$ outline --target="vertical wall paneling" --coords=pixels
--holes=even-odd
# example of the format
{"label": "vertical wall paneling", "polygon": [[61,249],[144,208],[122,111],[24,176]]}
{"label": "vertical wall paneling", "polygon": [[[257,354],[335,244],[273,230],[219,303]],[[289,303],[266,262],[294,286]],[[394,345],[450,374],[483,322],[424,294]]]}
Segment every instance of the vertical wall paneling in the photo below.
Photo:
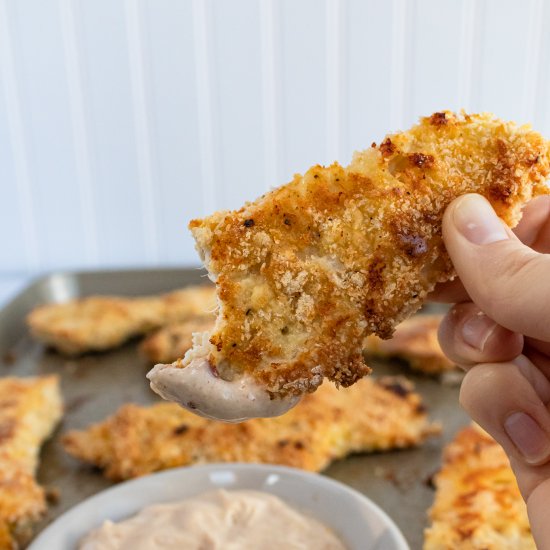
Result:
{"label": "vertical wall paneling", "polygon": [[11,31],[16,83],[21,103],[20,111],[27,149],[26,163],[33,184],[32,195],[35,206],[33,210],[39,252],[42,267],[71,267],[84,264],[86,253],[83,249],[86,241],[86,235],[82,218],[80,190],[75,183],[77,175],[72,138],[71,112],[68,108],[69,100],[59,6],[57,2],[42,2],[38,0],[22,0],[8,3],[8,19],[12,26]]}
{"label": "vertical wall paneling", "polygon": [[[1,112],[4,116],[5,126],[1,129],[2,144],[5,148],[0,156],[0,160],[5,160],[0,173],[6,178],[0,187],[2,195],[0,201],[3,215],[2,225],[3,235],[10,236],[2,246],[0,269],[7,273],[20,270],[37,270],[41,264],[38,245],[35,218],[35,207],[33,201],[33,185],[29,171],[27,147],[22,118],[21,105],[12,46],[12,36],[13,30],[7,8],[8,0],[0,0],[0,73],[2,82],[4,106]],[[23,250],[23,255],[18,254],[18,249]],[[12,170],[7,172],[10,166]]]}
{"label": "vertical wall paneling", "polygon": [[[12,143],[13,132],[9,132],[11,125],[8,121],[8,109],[4,84],[6,80],[0,71],[0,272],[5,274],[33,269],[29,252],[33,249],[25,243],[28,236],[35,237],[26,233],[30,228],[25,228],[24,219],[27,215],[25,211],[25,206],[17,180]],[[0,64],[4,63],[0,56]],[[3,47],[0,41],[0,51]],[[0,35],[2,30],[0,25]]]}
{"label": "vertical wall paneling", "polygon": [[[151,157],[154,161],[154,187],[159,260],[165,264],[197,264],[199,260],[187,224],[191,218],[200,216],[215,207],[206,203],[203,196],[203,182],[201,170],[201,142],[199,127],[197,72],[195,68],[195,41],[193,23],[193,5],[191,1],[165,0],[161,2],[145,2],[144,7],[143,26],[144,38],[143,45],[144,57],[148,62],[147,78],[150,95],[148,104],[151,115],[149,122]],[[214,195],[213,183],[210,178],[209,194]],[[206,121],[202,119],[202,131]],[[215,169],[207,165],[206,170]]]}
{"label": "vertical wall paneling", "polygon": [[317,163],[349,162],[352,152],[380,141],[386,133],[406,127],[420,116],[442,108],[492,111],[502,118],[528,122],[550,137],[550,33],[550,2],[535,0],[231,0],[0,0],[0,236],[0,274],[71,268],[198,264],[198,258],[187,225],[189,220],[222,208],[235,208]]}
{"label": "vertical wall paneling", "polygon": [[491,14],[483,18],[483,52],[480,83],[480,99],[479,104],[475,105],[476,109],[498,113],[502,117],[518,120],[522,118],[524,91],[525,63],[529,39],[524,32],[518,32],[519,29],[529,29],[530,7],[532,0],[518,2],[514,0],[486,0],[486,15]]}
{"label": "vertical wall paneling", "polygon": [[411,56],[411,45],[409,41],[409,30],[416,5],[416,0],[392,0],[392,23],[391,42],[389,46],[391,50],[389,61],[391,65],[390,101],[390,131],[396,131],[404,127],[409,117],[410,92]]}
{"label": "vertical wall paneling", "polygon": [[380,141],[384,134],[394,127],[390,123],[390,108],[392,97],[391,89],[392,68],[390,58],[393,15],[392,2],[366,2],[362,0],[349,0],[347,19],[348,30],[345,53],[348,69],[348,102],[346,113],[348,122],[350,151],[359,150],[369,147],[372,141]]}
{"label": "vertical wall paneling", "polygon": [[472,112],[478,112],[483,110],[482,105],[482,88],[483,80],[486,76],[483,71],[484,67],[484,56],[493,50],[491,48],[488,53],[486,50],[489,45],[485,35],[485,22],[488,16],[487,12],[488,8],[486,0],[473,0],[474,4],[472,27],[473,26],[472,36],[473,42],[471,52],[470,74],[468,103],[466,109]]}
{"label": "vertical wall paneling", "polygon": [[[547,132],[546,136],[550,138],[550,95],[549,91],[550,83],[550,33],[546,32],[542,32],[539,54],[539,64],[537,78],[537,87],[535,103],[535,111],[532,121],[535,128],[544,128]],[[541,19],[541,27],[546,30],[550,24],[550,2],[544,2]]]}
{"label": "vertical wall paneling", "polygon": [[146,245],[146,228],[143,222],[136,144],[128,48],[125,3],[106,0],[80,1],[78,5],[80,42],[82,47],[82,66],[86,76],[86,99],[89,111],[89,132],[94,164],[93,179],[97,217],[97,235],[101,266],[124,266],[147,263]]}
{"label": "vertical wall paneling", "polygon": [[479,22],[479,8],[480,4],[479,0],[463,0],[461,4],[460,29],[460,53],[458,69],[458,84],[457,89],[458,99],[458,106],[468,111],[472,111],[473,82],[475,69],[480,64],[473,62],[479,55],[479,35],[480,29]]}
{"label": "vertical wall paneling", "polygon": [[345,108],[348,102],[347,86],[348,82],[347,67],[344,42],[347,36],[348,8],[348,0],[326,0],[326,7],[326,78],[327,110],[326,137],[327,159],[338,160],[342,163],[347,163],[350,157],[349,146],[349,135],[347,114]]}
{"label": "vertical wall paneling", "polygon": [[79,189],[80,195],[80,203],[84,233],[83,253],[80,260],[84,266],[94,266],[98,264],[99,256],[96,221],[97,212],[95,206],[93,168],[90,153],[90,145],[88,133],[86,87],[82,68],[79,32],[76,24],[78,4],[71,0],[59,0],[59,7],[66,76],[69,100],[68,106],[72,128],[72,139],[74,151],[76,175],[75,182]]}
{"label": "vertical wall paneling", "polygon": [[324,0],[281,0],[282,46],[282,78],[284,94],[284,181],[289,180],[294,173],[302,173],[308,168],[316,163],[325,164],[331,161],[326,155],[326,37],[325,33],[326,7]]}
{"label": "vertical wall paneling", "polygon": [[529,17],[527,31],[527,44],[525,52],[523,83],[523,98],[522,106],[521,121],[535,120],[537,112],[537,99],[539,87],[539,76],[542,72],[542,51],[544,15],[544,5],[543,0],[531,0],[529,8]]}
{"label": "vertical wall paneling", "polygon": [[137,174],[141,206],[141,214],[144,231],[144,260],[150,262],[158,260],[158,247],[155,213],[156,196],[154,190],[154,181],[152,151],[153,152],[149,121],[150,113],[148,106],[148,92],[150,78],[144,53],[144,31],[142,27],[142,4],[136,0],[125,0],[126,29],[128,48],[131,92],[133,111],[137,160]]}
{"label": "vertical wall paneling", "polygon": [[[220,154],[220,171],[217,175],[217,194],[222,208],[238,208],[247,200],[255,198],[261,194],[264,186],[263,145],[263,116],[260,17],[259,2],[255,0],[233,0],[229,2],[213,1],[212,24],[213,62],[217,79],[215,99],[218,106]],[[237,32],[240,38],[235,39]]]}
{"label": "vertical wall paneling", "polygon": [[264,190],[282,184],[282,146],[283,136],[282,113],[281,51],[280,4],[278,0],[265,0],[259,3],[260,11],[261,59],[262,81],[263,120],[264,130],[263,138],[264,150],[263,158],[264,166]]}
{"label": "vertical wall paneling", "polygon": [[202,182],[204,205],[204,213],[207,214],[218,207],[218,202],[216,194],[216,185],[219,169],[218,163],[220,159],[219,148],[219,132],[217,103],[213,97],[217,92],[215,76],[212,67],[212,25],[211,0],[193,0],[193,18],[194,30],[195,64],[197,88],[197,106],[199,121],[199,132]]}
{"label": "vertical wall paneling", "polygon": [[442,2],[438,0],[421,0],[416,3],[412,21],[412,29],[408,36],[413,42],[414,61],[406,61],[410,67],[409,76],[410,80],[409,93],[412,122],[422,116],[428,115],[436,110],[447,109],[457,110],[462,107],[458,100],[461,35],[460,24],[447,24],[448,21],[460,22],[462,5],[458,2]]}

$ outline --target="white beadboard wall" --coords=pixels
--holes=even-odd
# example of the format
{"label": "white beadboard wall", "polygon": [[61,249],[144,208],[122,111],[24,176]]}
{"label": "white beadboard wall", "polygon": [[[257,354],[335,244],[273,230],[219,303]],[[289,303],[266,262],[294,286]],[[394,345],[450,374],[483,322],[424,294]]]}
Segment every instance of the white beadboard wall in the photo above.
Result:
{"label": "white beadboard wall", "polygon": [[60,269],[197,264],[198,260],[186,227],[188,220],[220,208],[234,208],[315,163],[348,162],[353,151],[379,140],[388,131],[406,127],[418,117],[443,108],[492,111],[503,117],[529,122],[550,136],[550,33],[550,2],[535,0],[0,0],[0,277]]}

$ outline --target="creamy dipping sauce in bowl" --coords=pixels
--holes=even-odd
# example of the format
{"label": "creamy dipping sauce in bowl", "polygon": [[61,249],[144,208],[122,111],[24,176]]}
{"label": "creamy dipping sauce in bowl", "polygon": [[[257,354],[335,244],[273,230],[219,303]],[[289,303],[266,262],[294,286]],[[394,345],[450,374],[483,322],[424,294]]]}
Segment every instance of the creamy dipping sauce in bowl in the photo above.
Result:
{"label": "creamy dipping sauce in bowl", "polygon": [[[283,549],[410,550],[400,531],[386,514],[365,496],[345,485],[324,476],[286,467],[272,465],[228,463],[176,468],[118,484],[91,497],[66,512],[44,530],[30,545],[28,550],[87,550],[159,548],[188,548],[240,550],[249,547],[261,549]],[[179,540],[180,532],[174,525],[193,523],[193,537],[205,537],[203,546],[193,546],[187,539]],[[266,543],[256,541],[267,533]],[[155,532],[158,537],[153,544],[150,538]],[[169,547],[171,536],[178,542]],[[306,545],[300,545],[302,537],[307,537]],[[253,538],[243,542],[245,534]],[[298,527],[289,531],[290,524]]]}
{"label": "creamy dipping sauce in bowl", "polygon": [[174,550],[183,548],[189,550],[279,550],[284,547],[299,550],[347,550],[341,540],[326,526],[316,519],[291,507],[278,497],[260,491],[242,490],[232,491],[219,490],[208,492],[182,501],[148,506],[131,518],[115,523],[108,521],[87,535],[78,546],[78,550],[148,550],[153,549]]}

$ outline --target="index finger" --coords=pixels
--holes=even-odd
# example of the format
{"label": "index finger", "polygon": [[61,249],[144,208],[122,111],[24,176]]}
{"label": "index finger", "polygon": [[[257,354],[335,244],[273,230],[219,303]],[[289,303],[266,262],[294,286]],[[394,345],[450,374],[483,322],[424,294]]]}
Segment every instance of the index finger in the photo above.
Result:
{"label": "index finger", "polygon": [[[550,253],[550,195],[544,195],[535,198],[528,203],[524,209],[522,218],[519,223],[513,231],[520,240],[528,246],[541,253]],[[433,292],[428,297],[428,301],[443,303],[458,303],[472,300],[458,278],[455,280],[437,285]]]}

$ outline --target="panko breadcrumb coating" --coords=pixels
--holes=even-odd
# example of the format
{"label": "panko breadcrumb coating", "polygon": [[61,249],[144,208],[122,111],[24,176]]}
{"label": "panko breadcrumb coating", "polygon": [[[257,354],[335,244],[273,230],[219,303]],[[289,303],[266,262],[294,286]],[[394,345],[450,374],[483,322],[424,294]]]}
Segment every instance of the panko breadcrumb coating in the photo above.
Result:
{"label": "panko breadcrumb coating", "polygon": [[365,379],[352,388],[339,390],[332,384],[326,383],[315,394],[306,396],[296,408],[281,417],[269,419],[256,419],[240,424],[228,424],[199,417],[172,403],[161,403],[146,407],[130,404],[124,405],[111,417],[82,431],[71,431],[63,437],[64,448],[73,456],[102,468],[107,477],[116,480],[126,479],[173,467],[214,462],[252,462],[280,464],[316,471],[326,468],[330,463],[351,453],[403,448],[418,445],[430,436],[439,433],[439,427],[429,421],[420,397],[407,380],[399,377],[388,377],[379,380]]}
{"label": "panko breadcrumb coating", "polygon": [[215,307],[215,295],[213,286],[190,286],[184,289],[157,296],[133,298],[109,296],[94,296],[57,304],[49,304],[37,307],[29,315],[27,320],[32,336],[66,355],[76,355],[92,351],[104,351],[118,346],[130,339],[171,323],[187,320],[192,317],[211,314]]}
{"label": "panko breadcrumb coating", "polygon": [[[289,183],[234,211],[222,211],[189,224],[205,266],[216,285],[219,307],[216,327],[197,342],[184,361],[173,364],[171,369],[207,361],[213,373],[226,381],[249,375],[273,397],[297,396],[315,390],[325,377],[343,386],[349,386],[371,371],[363,360],[362,342],[369,333],[388,339],[400,322],[418,310],[435,285],[456,276],[442,242],[442,216],[449,202],[470,191],[484,195],[509,227],[520,220],[522,206],[535,195],[549,192],[544,182],[549,173],[548,142],[530,127],[502,121],[489,114],[456,114],[446,111],[424,118],[411,130],[387,136],[380,144],[355,154],[350,165],[315,166]],[[190,408],[202,408],[201,400],[191,399]],[[164,374],[157,368],[150,377]]]}
{"label": "panko breadcrumb coating", "polygon": [[517,485],[516,480],[505,452],[489,435],[475,425],[461,430],[444,451],[443,466],[435,478],[436,492],[434,504],[429,513],[432,525],[425,532],[424,550],[535,550],[536,546],[531,535],[526,507]]}
{"label": "panko breadcrumb coating", "polygon": [[419,314],[403,321],[396,329],[391,339],[384,340],[372,334],[365,339],[364,348],[366,355],[383,358],[398,358],[406,361],[413,370],[432,375],[439,374],[456,368],[456,364],[445,356],[438,342],[438,328],[443,318],[443,314]]}
{"label": "panko breadcrumb coating", "polygon": [[[439,325],[444,315],[439,314],[423,314],[414,316],[403,321],[396,329],[391,339],[384,340],[374,335],[368,336],[364,342],[364,352],[369,356],[385,359],[390,358],[397,358],[406,361],[413,370],[432,375],[440,374],[455,368],[455,364],[445,356],[439,345],[437,334]],[[193,333],[211,330],[214,325],[215,316],[207,317],[203,316],[194,318],[184,322],[172,324],[164,327],[146,337],[140,346],[141,353],[152,363],[170,363],[182,358],[192,346],[192,337]]]}
{"label": "panko breadcrumb coating", "polygon": [[35,479],[41,445],[51,434],[62,415],[62,404],[58,376],[45,376],[36,378],[0,378],[0,549],[17,549],[31,537],[33,523],[40,519],[46,510],[46,500],[44,490]]}

